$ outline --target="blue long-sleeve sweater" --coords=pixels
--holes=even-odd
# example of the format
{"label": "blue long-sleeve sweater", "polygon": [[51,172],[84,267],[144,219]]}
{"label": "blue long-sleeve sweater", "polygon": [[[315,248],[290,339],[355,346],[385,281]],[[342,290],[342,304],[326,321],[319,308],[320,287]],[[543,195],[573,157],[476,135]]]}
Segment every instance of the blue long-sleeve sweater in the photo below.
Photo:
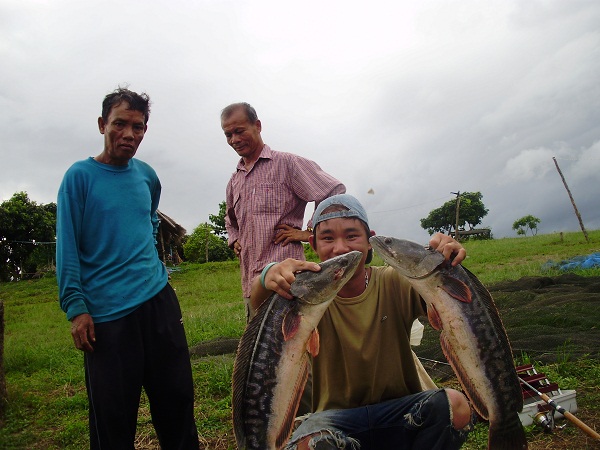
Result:
{"label": "blue long-sleeve sweater", "polygon": [[158,293],[166,284],[168,280],[166,269],[158,257],[155,244],[158,225],[157,211],[161,190],[160,182],[155,172],[148,164],[136,159],[131,159],[127,166],[116,166],[99,163],[90,157],[71,166],[66,173],[59,190],[57,202],[57,275],[61,308],[65,311],[69,320],[82,313],[90,313],[96,323],[115,320],[128,314]]}

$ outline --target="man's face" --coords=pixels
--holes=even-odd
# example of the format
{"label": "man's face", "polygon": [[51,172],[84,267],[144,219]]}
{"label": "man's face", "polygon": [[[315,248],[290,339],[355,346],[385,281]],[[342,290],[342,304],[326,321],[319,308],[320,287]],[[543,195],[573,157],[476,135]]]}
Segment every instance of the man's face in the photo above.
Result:
{"label": "man's face", "polygon": [[260,135],[261,129],[261,123],[259,119],[254,124],[249,122],[244,108],[236,108],[228,118],[222,120],[221,124],[228,143],[237,153],[241,157],[252,161],[258,158],[264,144]]}
{"label": "man's face", "polygon": [[359,219],[353,218],[334,218],[319,223],[314,235],[310,237],[310,243],[315,250],[320,260],[324,261],[336,256],[355,250],[361,251],[363,255],[360,265],[364,266],[368,253],[371,248],[368,238],[367,232],[364,225]]}
{"label": "man's face", "polygon": [[134,157],[147,129],[143,112],[129,109],[129,104],[125,100],[111,109],[106,124],[101,117],[98,120],[100,133],[104,135],[104,150],[99,161],[106,164],[117,165],[127,165],[130,159]]}

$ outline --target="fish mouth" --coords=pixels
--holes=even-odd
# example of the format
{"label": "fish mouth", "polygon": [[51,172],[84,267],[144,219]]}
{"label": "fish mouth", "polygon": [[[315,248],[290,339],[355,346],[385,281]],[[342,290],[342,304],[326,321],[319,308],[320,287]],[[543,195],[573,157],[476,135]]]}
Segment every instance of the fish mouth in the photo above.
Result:
{"label": "fish mouth", "polygon": [[444,259],[442,254],[434,250],[411,241],[382,236],[373,236],[369,240],[374,249],[382,258],[386,262],[397,269],[405,276],[412,279],[421,279],[429,276],[436,271],[439,266],[443,263]]}
{"label": "fish mouth", "polygon": [[343,267],[336,270],[333,277],[333,280],[336,281],[342,278],[345,272],[345,267],[344,269]]}
{"label": "fish mouth", "polygon": [[392,248],[393,239],[389,237],[376,236],[372,236],[374,237],[369,238],[370,243],[374,246],[376,251],[383,257],[385,256],[393,258],[396,258],[397,256],[396,252]]}
{"label": "fish mouth", "polygon": [[[357,268],[362,258],[362,253],[358,251],[352,251],[346,254],[340,255],[319,263],[322,270],[318,272],[307,271],[303,271],[297,274],[296,279],[292,284],[290,292],[300,303],[313,305],[325,302],[327,295],[333,297],[353,275]],[[310,293],[315,289],[321,293],[315,294]]]}

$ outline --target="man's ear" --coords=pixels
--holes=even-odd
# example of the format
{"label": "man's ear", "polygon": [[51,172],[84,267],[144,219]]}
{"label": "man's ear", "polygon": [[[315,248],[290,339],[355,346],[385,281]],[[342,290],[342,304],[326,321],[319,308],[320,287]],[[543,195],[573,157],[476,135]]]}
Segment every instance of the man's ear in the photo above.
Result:
{"label": "man's ear", "polygon": [[312,249],[312,250],[316,252],[316,247],[315,249],[314,241],[315,237],[314,234],[311,234],[309,237],[309,243]]}
{"label": "man's ear", "polygon": [[101,134],[104,134],[105,130],[105,123],[102,117],[98,117],[98,124],[99,130]]}
{"label": "man's ear", "polygon": [[377,233],[373,230],[370,230],[370,236],[375,236],[376,234]]}

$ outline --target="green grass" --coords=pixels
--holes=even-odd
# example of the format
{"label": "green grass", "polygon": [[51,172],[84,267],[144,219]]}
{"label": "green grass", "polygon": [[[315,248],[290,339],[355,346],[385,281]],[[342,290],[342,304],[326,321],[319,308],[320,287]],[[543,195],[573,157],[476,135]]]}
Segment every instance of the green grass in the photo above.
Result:
{"label": "green grass", "polygon": [[[467,258],[463,265],[476,275],[486,285],[507,280],[516,280],[525,276],[554,276],[560,274],[558,270],[544,270],[542,266],[549,261],[557,262],[577,256],[600,252],[600,230],[588,232],[589,242],[586,241],[582,233],[547,234],[530,237],[508,238],[486,241],[468,241],[463,244],[467,250]],[[585,276],[600,276],[600,268],[595,269],[579,270],[573,272]]]}
{"label": "green grass", "polygon": [[[56,281],[52,275],[38,280],[0,284],[0,299],[5,305],[5,337],[4,360],[9,397],[9,402],[5,426],[0,431],[0,449],[80,449],[88,447],[87,426],[87,399],[85,391],[82,354],[74,348],[70,334],[70,325],[58,305]],[[244,327],[244,310],[241,298],[239,266],[236,261],[223,263],[185,264],[172,274],[172,282],[181,303],[189,346],[221,337],[240,337]],[[486,284],[528,276],[551,276],[557,273],[543,271],[541,266],[549,260],[556,261],[600,251],[600,231],[591,231],[590,243],[586,243],[582,233],[566,233],[562,238],[557,234],[464,243],[469,255],[464,264]],[[233,448],[231,432],[231,376],[233,360],[231,355],[203,358],[192,358],[196,395],[196,415],[198,428],[204,448],[222,449]],[[599,403],[600,367],[598,361],[587,358],[573,361],[568,358],[569,349],[567,345],[563,350],[566,356],[555,364],[544,368],[568,387],[591,393],[577,400],[581,407]],[[137,448],[158,448],[150,420],[148,405],[144,396],[139,414]],[[478,431],[469,440],[465,448],[478,450],[485,441],[486,431]],[[584,276],[600,276],[600,270],[581,271]],[[535,429],[530,434],[540,435]],[[376,257],[374,263],[382,263]]]}

